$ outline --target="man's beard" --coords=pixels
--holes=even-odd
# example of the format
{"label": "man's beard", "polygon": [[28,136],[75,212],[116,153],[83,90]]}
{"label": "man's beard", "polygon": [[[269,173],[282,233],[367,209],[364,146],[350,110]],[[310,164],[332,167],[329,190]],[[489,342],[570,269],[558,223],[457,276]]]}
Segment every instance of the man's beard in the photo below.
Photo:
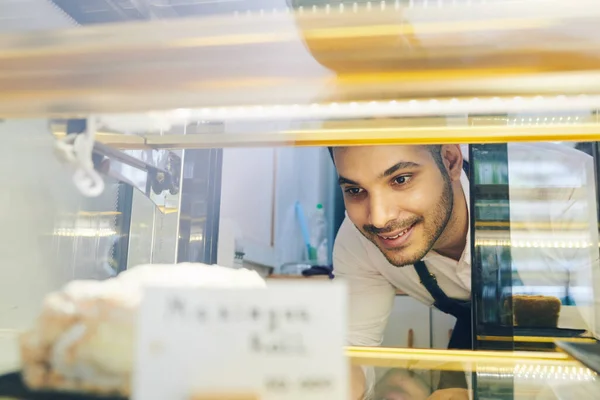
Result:
{"label": "man's beard", "polygon": [[[402,267],[408,265],[412,265],[423,258],[433,247],[446,228],[452,214],[453,206],[453,193],[450,179],[448,175],[443,173],[444,177],[444,187],[441,198],[432,212],[424,216],[411,218],[404,221],[395,221],[382,228],[378,228],[372,225],[365,225],[359,231],[370,241],[377,246],[389,263],[397,267]],[[408,251],[403,249],[393,250],[382,249],[379,245],[375,235],[395,232],[410,227],[418,223],[424,223],[423,228],[425,239],[425,243],[420,247],[414,251],[412,255],[403,255],[402,253]],[[431,226],[427,226],[428,221]]]}

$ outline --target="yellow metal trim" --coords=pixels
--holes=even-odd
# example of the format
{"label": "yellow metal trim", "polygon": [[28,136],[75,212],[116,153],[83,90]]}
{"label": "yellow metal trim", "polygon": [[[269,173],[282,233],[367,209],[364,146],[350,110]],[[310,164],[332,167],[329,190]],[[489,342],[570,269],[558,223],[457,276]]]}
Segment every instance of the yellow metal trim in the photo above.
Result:
{"label": "yellow metal trim", "polygon": [[359,357],[367,355],[390,355],[410,358],[419,356],[443,360],[449,357],[465,357],[479,360],[500,359],[517,359],[522,360],[526,359],[533,360],[543,359],[544,360],[558,360],[558,361],[570,359],[570,357],[564,353],[546,352],[516,351],[517,352],[494,351],[451,350],[443,349],[426,349],[404,348],[371,347],[353,346],[349,346],[345,349],[347,357]]}
{"label": "yellow metal trim", "polygon": [[394,145],[452,144],[523,142],[548,141],[600,141],[600,124],[576,124],[567,126],[515,126],[439,127],[378,128],[302,130],[285,131],[280,133],[242,134],[227,133],[223,134],[176,135],[149,135],[145,137],[147,145],[154,148],[186,149],[239,147],[312,146]]}
{"label": "yellow metal trim", "polygon": [[509,342],[532,343],[554,343],[558,341],[570,342],[583,343],[594,343],[597,341],[592,338],[587,338],[577,337],[573,338],[565,337],[522,336],[500,336],[482,335],[478,335],[476,339],[483,341],[494,341]]}
{"label": "yellow metal trim", "polygon": [[[250,45],[290,42],[298,41],[298,35],[295,31],[279,32],[249,32],[206,35],[206,31],[198,30],[189,37],[174,35],[159,42],[154,40],[153,31],[157,30],[157,24],[129,24],[107,27],[93,27],[95,35],[88,34],[91,28],[87,28],[88,41],[69,41],[68,34],[72,31],[66,30],[62,38],[64,43],[57,39],[53,45],[44,44],[37,46],[9,48],[0,53],[0,59],[9,59],[76,54],[84,52],[98,52],[131,49],[146,49],[193,48]],[[382,19],[366,23],[350,16],[339,16],[333,21],[342,21],[346,24],[354,24],[355,26],[337,26],[323,27],[323,19],[317,16],[295,12],[293,16],[297,21],[305,38],[312,41],[349,40],[360,38],[381,38],[413,35],[417,32],[422,35],[440,35],[498,31],[526,31],[552,28],[561,22],[558,18],[538,17],[494,18],[468,21],[462,20],[458,21],[420,20],[417,15],[414,20],[396,24],[381,24]],[[217,16],[200,19],[194,22],[202,27],[221,25],[225,26],[240,22],[229,16]],[[138,33],[137,40],[114,41],[116,35],[131,32]],[[268,17],[267,21],[284,23],[290,20],[288,16],[274,15]],[[245,23],[250,26],[259,24],[265,17],[256,16]],[[161,21],[160,27],[174,23]],[[187,25],[178,21],[177,25]],[[109,39],[103,43],[102,38]]]}
{"label": "yellow metal trim", "polygon": [[513,368],[517,366],[530,365],[540,365],[581,367],[581,364],[565,353],[553,352],[512,352],[472,351],[425,349],[373,348],[350,347],[346,348],[346,355],[353,365],[382,367],[462,371],[493,367]]}

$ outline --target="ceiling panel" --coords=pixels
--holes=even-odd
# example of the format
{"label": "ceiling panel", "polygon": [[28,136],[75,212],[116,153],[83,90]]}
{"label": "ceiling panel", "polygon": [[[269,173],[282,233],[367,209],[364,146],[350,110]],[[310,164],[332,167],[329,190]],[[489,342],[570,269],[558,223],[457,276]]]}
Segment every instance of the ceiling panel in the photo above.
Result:
{"label": "ceiling panel", "polygon": [[51,0],[54,4],[62,9],[80,24],[88,24],[114,22],[133,20],[142,20],[147,19],[146,17],[131,0]]}
{"label": "ceiling panel", "polygon": [[52,2],[61,8],[80,24],[90,24],[136,20],[162,19],[167,18],[202,16],[220,14],[232,14],[236,12],[256,11],[263,10],[267,12],[277,9],[281,11],[287,8],[288,0],[52,0]]}
{"label": "ceiling panel", "polygon": [[71,18],[62,10],[48,0],[0,0],[0,33],[4,33],[31,30],[57,29],[75,25],[75,21]]}

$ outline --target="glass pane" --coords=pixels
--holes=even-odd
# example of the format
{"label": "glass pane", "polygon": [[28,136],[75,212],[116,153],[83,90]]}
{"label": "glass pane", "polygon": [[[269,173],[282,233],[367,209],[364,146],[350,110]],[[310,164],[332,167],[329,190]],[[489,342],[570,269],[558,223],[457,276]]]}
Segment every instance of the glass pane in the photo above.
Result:
{"label": "glass pane", "polygon": [[589,146],[572,143],[510,143],[506,145],[472,145],[474,185],[474,197],[475,275],[478,282],[475,293],[478,343],[479,348],[506,348],[508,337],[512,336],[515,348],[553,348],[552,341],[558,338],[582,336],[594,331],[594,286],[592,278],[598,274],[598,247],[596,199],[595,164]]}
{"label": "glass pane", "polygon": [[[0,36],[0,134],[8,155],[2,158],[8,188],[2,197],[5,251],[1,252],[2,310],[1,327],[12,333],[32,323],[44,296],[74,278],[104,279],[124,269],[124,262],[218,261],[217,256],[229,251],[228,266],[253,263],[270,271],[289,263],[298,276],[310,243],[298,230],[297,201],[319,216],[317,203],[323,204],[330,219],[343,213],[331,191],[331,163],[321,146],[471,143],[470,191],[473,270],[474,326],[478,350],[551,349],[556,338],[580,340],[586,329],[600,335],[597,192],[592,155],[599,171],[598,148],[549,142],[529,146],[528,141],[597,140],[600,130],[597,111],[600,107],[600,9],[594,0],[580,0],[566,6],[564,0],[511,1],[430,0],[338,1],[304,0],[224,1],[182,0],[108,1],[103,13],[83,2],[54,1],[81,24],[126,21],[120,24],[75,27],[38,34],[13,34]],[[366,350],[350,357],[355,366],[365,367],[376,397],[394,399],[400,396],[425,399],[438,388],[473,389],[476,399],[597,399],[598,376],[561,354],[512,354]],[[77,193],[68,174],[52,153],[53,143],[46,118],[82,118],[92,115],[98,118],[97,141],[118,150],[182,149],[182,197],[169,197],[162,213],[137,192],[128,194],[110,181],[104,195],[91,201]],[[403,286],[422,289],[417,283],[372,273],[365,279],[388,292],[394,303],[387,343],[418,346],[445,346],[454,320],[436,321],[427,294],[422,291],[420,302],[394,290]],[[462,300],[470,298],[469,266],[458,276]],[[233,219],[248,216],[239,243]],[[318,247],[330,249],[334,222],[331,227]],[[251,157],[248,147],[270,150]],[[380,309],[370,301],[363,301],[364,309]],[[128,224],[131,249],[123,243]],[[383,240],[397,240],[411,227]],[[378,343],[378,332],[368,340]]]}
{"label": "glass pane", "polygon": [[426,400],[432,393],[444,388],[453,391],[456,399],[468,399],[467,391],[473,391],[472,398],[482,400],[523,400],[527,399],[546,400],[563,400],[572,399],[575,394],[582,400],[595,399],[600,388],[600,380],[596,373],[562,354],[549,353],[541,356],[536,353],[521,353],[517,355],[507,353],[503,356],[487,352],[465,353],[457,352],[451,355],[446,352],[421,350],[405,350],[393,349],[372,351],[368,350],[350,349],[352,364],[363,368],[375,378],[372,391],[374,400],[395,399]]}
{"label": "glass pane", "polygon": [[474,183],[472,187],[472,211],[474,239],[473,268],[473,292],[475,324],[475,349],[512,349],[514,344],[501,338],[513,336],[512,323],[512,263],[510,241],[510,208],[507,146],[505,144],[491,145],[472,145],[470,155],[472,179]]}

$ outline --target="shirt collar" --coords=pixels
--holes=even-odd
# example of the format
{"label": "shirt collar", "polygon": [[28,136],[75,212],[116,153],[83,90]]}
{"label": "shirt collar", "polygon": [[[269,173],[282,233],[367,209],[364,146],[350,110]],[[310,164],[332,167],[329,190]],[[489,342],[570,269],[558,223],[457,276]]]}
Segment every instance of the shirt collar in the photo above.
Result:
{"label": "shirt collar", "polygon": [[[461,186],[464,196],[466,202],[468,218],[471,219],[470,200],[470,184],[466,173],[462,171],[460,179]],[[465,248],[462,253],[459,263],[465,263],[471,266],[471,239],[470,230],[471,224],[469,219],[467,234],[466,237],[466,243]],[[425,261],[433,257],[439,257],[438,253],[434,251],[430,251],[423,259]]]}

